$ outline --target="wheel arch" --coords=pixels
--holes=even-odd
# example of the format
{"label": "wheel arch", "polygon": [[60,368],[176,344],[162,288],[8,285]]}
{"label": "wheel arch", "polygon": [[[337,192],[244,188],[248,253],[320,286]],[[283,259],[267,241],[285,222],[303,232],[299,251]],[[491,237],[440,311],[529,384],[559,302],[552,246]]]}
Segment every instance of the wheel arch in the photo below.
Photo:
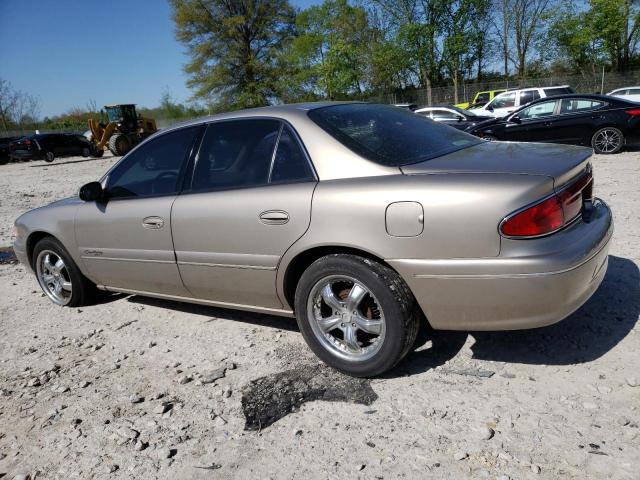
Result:
{"label": "wheel arch", "polygon": [[284,296],[283,300],[287,306],[293,309],[294,305],[295,292],[299,281],[303,273],[313,262],[322,257],[334,254],[349,254],[364,257],[382,264],[398,273],[398,272],[381,257],[371,252],[355,247],[336,245],[323,245],[309,248],[297,253],[286,265],[282,279],[282,292]]}
{"label": "wheel arch", "polygon": [[26,241],[26,247],[27,257],[29,261],[30,266],[34,269],[34,260],[33,255],[35,247],[39,241],[45,238],[49,237],[53,238],[58,241],[60,241],[54,235],[49,232],[38,230],[30,233]]}

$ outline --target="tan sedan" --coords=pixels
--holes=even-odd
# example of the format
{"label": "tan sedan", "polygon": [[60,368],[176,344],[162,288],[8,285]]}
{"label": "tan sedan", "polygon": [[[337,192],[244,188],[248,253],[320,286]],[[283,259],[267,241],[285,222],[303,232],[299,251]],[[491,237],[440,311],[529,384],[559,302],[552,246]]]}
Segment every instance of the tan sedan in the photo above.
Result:
{"label": "tan sedan", "polygon": [[58,305],[76,306],[89,302],[97,289],[296,317],[306,342],[323,361],[347,373],[360,376],[377,375],[393,367],[412,347],[421,321],[436,329],[493,330],[529,328],[557,322],[578,308],[594,293],[605,273],[613,220],[608,206],[593,197],[590,149],[556,145],[488,142],[397,108],[363,103],[316,103],[263,108],[214,116],[179,125],[152,136],[120,160],[101,180],[81,187],[79,195],[24,214],[16,222],[15,254],[32,269],[45,294]]}

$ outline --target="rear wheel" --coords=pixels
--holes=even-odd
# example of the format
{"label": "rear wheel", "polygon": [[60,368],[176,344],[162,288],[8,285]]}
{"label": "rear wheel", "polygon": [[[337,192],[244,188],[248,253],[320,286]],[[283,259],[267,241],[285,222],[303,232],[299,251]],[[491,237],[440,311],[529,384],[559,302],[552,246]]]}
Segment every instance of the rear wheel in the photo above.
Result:
{"label": "rear wheel", "polygon": [[55,158],[54,152],[48,151],[44,153],[44,160],[49,163],[53,162]]}
{"label": "rear wheel", "polygon": [[37,280],[43,291],[51,301],[60,306],[78,307],[89,303],[97,291],[94,284],[83,275],[62,244],[52,237],[48,237],[39,241],[34,248],[33,257],[33,265]]}
{"label": "rear wheel", "polygon": [[613,154],[619,152],[622,148],[624,144],[624,137],[622,132],[618,129],[614,127],[604,127],[594,133],[591,142],[592,147],[597,154]]}
{"label": "rear wheel", "polygon": [[318,357],[330,366],[350,375],[364,377],[379,375],[394,367],[408,352],[415,340],[421,314],[413,296],[400,276],[388,267],[374,261],[354,255],[336,254],[321,258],[312,264],[302,275],[296,291],[295,302],[298,324],[306,342]]}
{"label": "rear wheel", "polygon": [[114,155],[121,156],[125,155],[132,147],[132,142],[126,134],[115,134],[110,137],[108,144],[109,149]]}

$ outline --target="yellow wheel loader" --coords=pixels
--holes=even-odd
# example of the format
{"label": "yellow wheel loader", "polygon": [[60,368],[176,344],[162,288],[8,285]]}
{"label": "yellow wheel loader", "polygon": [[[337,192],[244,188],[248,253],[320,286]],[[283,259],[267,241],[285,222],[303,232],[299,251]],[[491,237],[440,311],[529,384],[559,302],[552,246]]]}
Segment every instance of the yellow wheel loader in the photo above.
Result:
{"label": "yellow wheel loader", "polygon": [[135,104],[120,104],[116,105],[106,105],[104,108],[108,118],[108,123],[99,122],[93,119],[89,119],[89,128],[91,132],[91,140],[95,147],[95,152],[98,157],[102,156],[106,146],[114,155],[121,156],[125,154],[141,141],[157,131],[156,123],[154,119],[145,117],[136,113]]}

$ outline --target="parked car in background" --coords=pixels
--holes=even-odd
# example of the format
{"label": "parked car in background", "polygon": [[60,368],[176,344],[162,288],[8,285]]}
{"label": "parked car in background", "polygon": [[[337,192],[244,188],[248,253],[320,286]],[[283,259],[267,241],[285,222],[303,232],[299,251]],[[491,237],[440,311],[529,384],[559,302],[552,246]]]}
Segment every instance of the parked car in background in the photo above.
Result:
{"label": "parked car in background", "polygon": [[475,114],[496,117],[502,117],[513,112],[522,106],[539,99],[558,95],[574,93],[573,89],[567,85],[559,86],[537,88],[525,88],[508,91],[500,94],[482,108],[474,109]]}
{"label": "parked car in background", "polygon": [[53,162],[55,158],[80,155],[84,157],[88,157],[96,152],[91,142],[82,135],[78,134],[60,133],[45,133],[43,134],[35,134],[24,137],[10,143],[10,157],[12,161],[18,161],[39,159],[43,159],[48,162]]}
{"label": "parked car in background", "polygon": [[471,128],[469,132],[486,139],[559,143],[591,146],[597,154],[611,154],[619,151],[627,144],[640,144],[640,104],[609,96],[572,94],[543,99],[533,102],[503,118],[486,121]]}
{"label": "parked car in background", "polygon": [[483,121],[493,118],[488,116],[478,116],[473,111],[461,109],[454,106],[431,106],[419,108],[414,113],[431,119],[438,122],[451,126],[460,130],[465,130],[474,126]]}
{"label": "parked car in background", "polygon": [[497,95],[508,90],[506,89],[498,89],[494,90],[478,91],[471,102],[465,102],[453,105],[456,107],[463,109],[470,109],[479,108],[485,105],[490,101]]}
{"label": "parked car in background", "polygon": [[11,142],[17,140],[22,137],[16,136],[6,137],[0,138],[0,165],[3,165],[9,162],[10,158],[9,153],[9,146]]}
{"label": "parked car in background", "polygon": [[608,96],[612,96],[635,102],[640,102],[640,87],[627,87],[623,88],[620,88],[607,93]]}
{"label": "parked car in background", "polygon": [[391,369],[411,350],[422,321],[439,330],[501,330],[537,327],[560,321],[582,305],[599,286],[607,270],[608,246],[613,230],[611,213],[606,204],[592,197],[591,149],[567,146],[489,142],[392,106],[358,103],[323,102],[262,108],[217,115],[171,127],[147,139],[125,156],[98,181],[83,185],[78,196],[27,212],[16,220],[15,254],[33,272],[44,293],[56,305],[77,307],[88,301],[95,287],[110,291],[295,317],[309,347],[327,364],[354,376],[374,376]]}

